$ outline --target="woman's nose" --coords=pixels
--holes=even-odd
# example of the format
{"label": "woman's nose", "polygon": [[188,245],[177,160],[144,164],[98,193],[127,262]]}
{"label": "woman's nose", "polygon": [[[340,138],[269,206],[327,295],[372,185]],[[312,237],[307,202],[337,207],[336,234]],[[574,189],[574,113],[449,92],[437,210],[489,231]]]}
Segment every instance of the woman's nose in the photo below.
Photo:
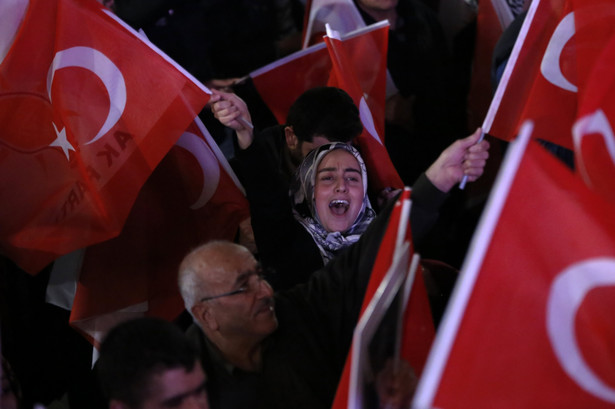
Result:
{"label": "woman's nose", "polygon": [[338,182],[336,186],[336,191],[345,191],[347,190],[346,181],[344,180],[342,180]]}

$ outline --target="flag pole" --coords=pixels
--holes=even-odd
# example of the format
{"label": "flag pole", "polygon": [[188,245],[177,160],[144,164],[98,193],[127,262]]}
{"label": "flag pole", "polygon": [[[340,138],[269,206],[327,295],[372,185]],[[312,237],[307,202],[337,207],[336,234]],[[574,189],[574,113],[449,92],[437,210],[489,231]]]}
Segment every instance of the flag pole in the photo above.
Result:
{"label": "flag pole", "polygon": [[[514,45],[495,93],[483,122],[482,127],[481,136],[477,143],[482,141],[485,133],[489,133],[495,116],[497,112],[504,93],[508,85],[509,80],[528,32],[539,4],[541,0],[533,0],[530,6]],[[458,189],[463,190],[467,182],[468,176],[464,175]]]}

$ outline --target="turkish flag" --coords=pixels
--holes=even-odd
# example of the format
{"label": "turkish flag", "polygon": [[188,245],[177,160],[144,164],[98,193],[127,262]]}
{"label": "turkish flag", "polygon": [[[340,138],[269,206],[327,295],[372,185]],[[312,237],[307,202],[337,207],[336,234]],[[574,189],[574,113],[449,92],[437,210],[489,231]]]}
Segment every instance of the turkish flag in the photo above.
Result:
{"label": "turkish flag", "polygon": [[[402,312],[401,327],[395,329],[400,337],[400,356],[410,364],[418,375],[420,375],[434,337],[435,332],[425,285],[420,269],[408,285],[410,289],[405,300],[405,307]],[[361,319],[374,298],[381,296],[379,289],[387,273],[396,259],[400,257],[406,245],[410,247],[410,254],[413,254],[409,218],[411,204],[409,188],[405,188],[393,209],[374,264],[361,309]],[[332,408],[348,408],[349,393],[352,376],[351,371],[363,370],[351,358],[353,354],[353,348],[357,347],[353,341],[338,387],[335,399]],[[410,262],[403,268],[408,272]]]}
{"label": "turkish flag", "polygon": [[588,189],[569,169],[537,143],[530,140],[531,123],[522,127],[519,138],[510,146],[476,233],[443,322],[440,327],[414,401],[414,408],[615,408],[615,316],[615,207]]}
{"label": "turkish flag", "polygon": [[531,120],[535,123],[536,133],[541,138],[572,150],[571,128],[577,110],[577,61],[574,19],[571,2],[567,0],[534,0],[531,4],[483,124],[483,130],[492,136],[509,141],[515,137],[522,122],[527,119]]}
{"label": "turkish flag", "polygon": [[118,235],[141,187],[156,166],[209,99],[209,91],[157,49],[142,39],[95,0],[31,0],[22,24],[8,53],[0,66],[0,171],[3,176],[0,182],[0,250],[25,270],[34,274],[59,256]]}
{"label": "turkish flag", "polygon": [[[402,189],[404,185],[391,160],[384,144],[386,73],[386,61],[388,34],[388,23],[376,30],[370,31],[369,35],[361,36],[361,40],[347,46],[339,37],[326,36],[325,40],[332,63],[332,70],[328,85],[335,86],[344,90],[352,97],[359,110],[361,120],[363,124],[363,132],[358,138],[357,143],[364,158],[369,172],[369,184],[376,192],[388,187]],[[370,63],[366,64],[365,56],[369,56]]]}
{"label": "turkish flag", "polygon": [[235,240],[240,223],[249,218],[249,207],[241,186],[225,158],[197,116],[192,123],[156,168],[141,190],[120,235],[113,239],[87,247],[70,318],[71,324],[85,334],[95,344],[109,327],[134,313],[140,313],[173,320],[183,311],[184,306],[177,287],[177,270],[182,259],[190,250],[212,239]]}
{"label": "turkish flag", "polygon": [[366,25],[355,3],[351,0],[307,0],[304,15],[303,33],[302,38],[303,50],[309,46],[323,41],[323,37],[326,33],[325,24],[328,24],[341,34],[347,34],[351,32],[365,27]]}
{"label": "turkish flag", "polygon": [[615,77],[614,73],[615,61],[615,5],[609,1],[575,1],[575,20],[577,27],[582,27],[577,33],[578,40],[593,46],[580,48],[578,54],[580,78],[584,78],[579,87],[579,104],[577,118],[573,131],[576,169],[587,185],[608,200],[615,204],[615,135],[612,128],[615,123]]}

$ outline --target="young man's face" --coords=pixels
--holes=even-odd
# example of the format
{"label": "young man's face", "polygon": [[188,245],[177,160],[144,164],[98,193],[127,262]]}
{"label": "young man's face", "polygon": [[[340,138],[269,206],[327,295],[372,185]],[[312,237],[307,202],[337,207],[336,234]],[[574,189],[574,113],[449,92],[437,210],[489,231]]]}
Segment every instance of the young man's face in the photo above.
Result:
{"label": "young man's face", "polygon": [[183,368],[168,369],[156,374],[151,378],[149,386],[149,397],[141,404],[140,409],[166,409],[170,408],[185,409],[209,409],[208,399],[205,387],[206,378],[201,366],[200,362],[196,361],[192,371],[188,372]]}
{"label": "young man's face", "polygon": [[326,144],[331,143],[331,141],[325,137],[321,136],[314,136],[312,142],[303,141],[299,144],[301,155],[301,160],[303,160],[308,153],[312,150]]}
{"label": "young man's face", "polygon": [[357,218],[363,204],[364,193],[362,175],[358,161],[352,154],[343,149],[335,149],[326,155],[318,166],[315,182],[314,193],[316,210],[323,227],[330,232],[343,232],[349,229]]}

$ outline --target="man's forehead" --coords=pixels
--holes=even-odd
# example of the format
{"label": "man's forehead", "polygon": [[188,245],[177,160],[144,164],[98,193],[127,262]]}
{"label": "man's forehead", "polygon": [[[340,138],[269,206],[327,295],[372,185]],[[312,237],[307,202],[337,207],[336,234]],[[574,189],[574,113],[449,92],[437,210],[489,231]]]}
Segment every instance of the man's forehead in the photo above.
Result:
{"label": "man's forehead", "polygon": [[221,254],[215,260],[211,260],[209,264],[212,268],[208,270],[207,278],[212,282],[231,282],[235,281],[236,277],[242,273],[253,268],[257,263],[252,254],[248,251],[232,251],[227,253]]}

